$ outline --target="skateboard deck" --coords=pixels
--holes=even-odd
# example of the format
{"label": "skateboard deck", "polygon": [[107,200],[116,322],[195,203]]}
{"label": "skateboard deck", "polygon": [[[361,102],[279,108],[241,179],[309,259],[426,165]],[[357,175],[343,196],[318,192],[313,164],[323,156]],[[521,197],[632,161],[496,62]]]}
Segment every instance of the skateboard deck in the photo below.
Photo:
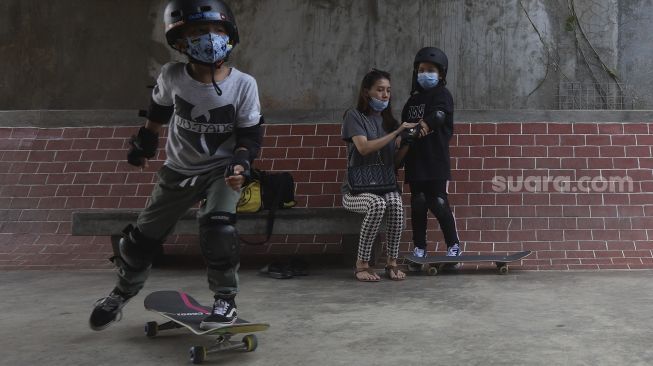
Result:
{"label": "skateboard deck", "polygon": [[150,294],[144,300],[145,309],[155,312],[164,317],[188,329],[192,332],[198,335],[208,335],[229,333],[234,334],[255,332],[265,330],[269,328],[269,324],[263,323],[251,323],[239,317],[234,324],[215,329],[207,330],[200,329],[200,323],[211,313],[211,307],[206,306],[199,304],[196,300],[186,293],[178,291],[158,291]]}
{"label": "skateboard deck", "polygon": [[198,364],[205,360],[208,354],[221,351],[241,349],[250,352],[255,350],[257,346],[257,339],[255,335],[249,334],[244,337],[241,342],[231,341],[231,337],[236,334],[257,332],[267,330],[270,324],[265,323],[252,323],[240,318],[233,324],[214,329],[206,330],[200,328],[200,324],[211,312],[212,308],[201,304],[188,294],[180,291],[157,291],[148,295],[144,301],[144,308],[154,312],[169,320],[165,323],[149,322],[145,324],[145,334],[149,337],[155,337],[159,331],[171,329],[185,328],[198,335],[217,335],[216,344],[209,348],[201,346],[193,346],[190,350],[191,362]]}
{"label": "skateboard deck", "polygon": [[439,272],[443,265],[447,265],[463,263],[495,262],[500,274],[506,274],[508,271],[507,263],[513,262],[521,259],[531,254],[531,251],[523,251],[508,255],[475,255],[447,256],[436,256],[421,258],[409,255],[404,258],[410,263],[413,263],[419,265],[426,269],[429,275],[435,275]]}

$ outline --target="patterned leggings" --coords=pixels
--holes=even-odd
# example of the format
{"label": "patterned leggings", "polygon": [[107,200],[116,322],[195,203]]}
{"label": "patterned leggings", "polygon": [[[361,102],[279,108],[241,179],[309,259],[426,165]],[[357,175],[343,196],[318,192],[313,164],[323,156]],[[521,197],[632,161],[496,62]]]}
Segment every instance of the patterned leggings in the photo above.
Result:
{"label": "patterned leggings", "polygon": [[404,217],[403,204],[400,192],[391,192],[381,196],[368,193],[353,195],[348,193],[343,196],[343,205],[345,209],[358,213],[365,214],[361,229],[358,251],[358,260],[363,261],[369,261],[371,256],[373,243],[377,235],[385,212],[387,212],[386,228],[387,252],[389,258],[397,258],[399,253],[399,244],[404,224]]}

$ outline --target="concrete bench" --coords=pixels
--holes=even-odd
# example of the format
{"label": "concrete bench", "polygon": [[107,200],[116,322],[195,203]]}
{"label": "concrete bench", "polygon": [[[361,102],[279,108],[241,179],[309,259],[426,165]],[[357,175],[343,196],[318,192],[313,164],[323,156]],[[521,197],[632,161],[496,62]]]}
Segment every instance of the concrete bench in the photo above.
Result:
{"label": "concrete bench", "polygon": [[[293,208],[276,211],[276,216],[273,233],[279,235],[342,235],[343,254],[346,264],[354,263],[363,215],[350,212],[342,208]],[[110,236],[113,247],[115,251],[123,229],[126,225],[135,223],[140,210],[131,210],[109,209],[105,210],[78,211],[72,213],[72,235],[79,236]],[[262,211],[257,213],[239,214],[236,226],[241,235],[265,235],[268,211]],[[196,210],[190,210],[179,221],[174,230],[174,234],[185,235],[198,235],[198,224],[196,218]]]}

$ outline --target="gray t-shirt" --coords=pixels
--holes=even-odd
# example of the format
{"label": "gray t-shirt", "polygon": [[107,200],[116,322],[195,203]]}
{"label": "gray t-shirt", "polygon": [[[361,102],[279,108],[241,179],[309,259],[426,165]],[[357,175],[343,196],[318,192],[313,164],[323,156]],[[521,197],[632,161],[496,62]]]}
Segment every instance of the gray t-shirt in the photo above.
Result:
{"label": "gray t-shirt", "polygon": [[[352,158],[347,162],[348,166],[356,166],[373,164],[378,162],[379,156],[384,165],[390,166],[394,166],[395,144],[394,138],[379,151],[364,156],[359,153],[352,139],[355,136],[366,136],[368,140],[374,140],[382,137],[387,134],[383,128],[383,120],[381,115],[364,115],[356,109],[352,108],[345,113],[342,128],[342,139],[347,142],[347,156]],[[347,175],[345,170],[345,178],[341,190],[343,194],[349,193],[349,187],[347,181]]]}
{"label": "gray t-shirt", "polygon": [[224,169],[232,158],[235,145],[234,124],[239,128],[250,127],[258,124],[261,116],[257,85],[253,77],[234,68],[230,68],[230,75],[218,83],[223,95],[218,96],[212,84],[201,83],[190,76],[185,63],[169,63],[163,66],[152,95],[154,102],[164,106],[174,106],[174,113],[171,117],[166,148],[167,159],[164,164],[178,173],[190,176],[202,174],[215,169]]}

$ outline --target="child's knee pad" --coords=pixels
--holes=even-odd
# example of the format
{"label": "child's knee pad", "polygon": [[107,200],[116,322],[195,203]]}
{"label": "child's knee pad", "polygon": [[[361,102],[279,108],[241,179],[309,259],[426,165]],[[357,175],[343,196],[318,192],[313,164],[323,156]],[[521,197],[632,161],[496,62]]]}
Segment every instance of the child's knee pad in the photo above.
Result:
{"label": "child's knee pad", "polygon": [[114,262],[120,268],[127,266],[124,269],[131,271],[143,271],[149,269],[152,263],[153,258],[162,251],[162,247],[163,241],[146,238],[139,230],[130,224],[123,231],[123,236],[120,240],[119,245],[119,254]]}
{"label": "child's knee pad", "polygon": [[445,196],[436,196],[435,200],[431,204],[431,210],[436,217],[437,218],[442,218],[447,216],[451,214],[451,209],[449,205],[448,198]]}
{"label": "child's knee pad", "polygon": [[200,220],[200,245],[205,259],[209,268],[217,270],[226,270],[235,266],[239,263],[240,255],[240,245],[237,230],[233,224],[236,220],[234,214],[223,212],[217,212],[209,214]]}

